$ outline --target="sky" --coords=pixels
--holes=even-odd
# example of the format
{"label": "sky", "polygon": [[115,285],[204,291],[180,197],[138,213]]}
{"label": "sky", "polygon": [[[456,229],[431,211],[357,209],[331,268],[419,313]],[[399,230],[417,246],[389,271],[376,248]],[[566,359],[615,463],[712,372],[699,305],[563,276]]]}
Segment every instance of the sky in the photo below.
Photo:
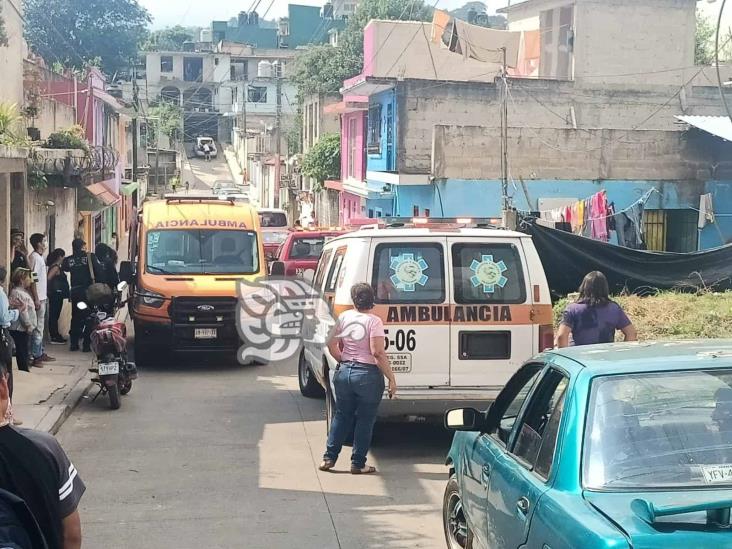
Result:
{"label": "sky", "polygon": [[[247,10],[251,4],[251,0],[211,0],[202,2],[201,0],[138,0],[153,16],[153,28],[159,28],[176,25],[191,26],[208,26],[212,20],[227,20],[237,15],[239,11]],[[274,19],[286,16],[289,0],[261,0],[261,4],[257,10],[260,15],[264,14],[272,1],[272,6],[267,15],[267,19]],[[454,9],[465,4],[468,0],[438,0],[437,8]],[[488,6],[490,12],[505,4],[506,0],[483,0]],[[322,6],[325,0],[294,0],[290,3]],[[425,1],[432,6],[432,0]]]}

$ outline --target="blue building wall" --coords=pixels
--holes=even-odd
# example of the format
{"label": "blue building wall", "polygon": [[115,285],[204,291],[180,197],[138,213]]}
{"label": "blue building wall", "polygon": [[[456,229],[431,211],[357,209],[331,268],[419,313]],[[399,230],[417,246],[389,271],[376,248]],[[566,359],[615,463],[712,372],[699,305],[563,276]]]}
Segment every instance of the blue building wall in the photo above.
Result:
{"label": "blue building wall", "polygon": [[[395,170],[396,164],[397,135],[398,119],[395,90],[389,90],[374,95],[370,97],[370,101],[369,118],[374,111],[370,108],[375,105],[381,105],[381,147],[378,153],[367,153],[367,171],[389,172]],[[387,145],[389,134],[391,132],[391,152]],[[367,124],[367,133],[366,135],[368,147],[368,138],[371,119]],[[386,123],[389,117],[389,109],[391,109],[392,115],[390,124]]]}
{"label": "blue building wall", "polygon": [[[706,249],[719,246],[732,238],[732,181],[719,181],[699,182],[606,180],[602,181],[578,180],[539,180],[525,182],[532,202],[529,206],[520,183],[509,184],[509,192],[517,209],[525,211],[535,210],[537,198],[571,198],[584,199],[601,190],[606,190],[608,201],[614,203],[617,212],[630,206],[652,189],[660,191],[651,195],[646,204],[647,209],[698,209],[700,194],[712,192],[717,225],[708,225],[702,231],[700,237],[700,249]],[[428,207],[432,217],[457,217],[462,216],[485,217],[501,217],[501,182],[497,180],[478,181],[470,180],[448,180],[425,186],[394,186],[394,216],[412,217],[414,205],[419,206],[421,214]]]}

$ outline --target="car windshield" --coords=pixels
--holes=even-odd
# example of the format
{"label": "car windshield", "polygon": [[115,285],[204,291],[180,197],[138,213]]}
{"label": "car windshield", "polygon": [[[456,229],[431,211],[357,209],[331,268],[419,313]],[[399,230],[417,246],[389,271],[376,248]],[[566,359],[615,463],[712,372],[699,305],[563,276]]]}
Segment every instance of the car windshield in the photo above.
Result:
{"label": "car windshield", "polygon": [[212,230],[194,230],[172,230],[150,231],[147,236],[147,271],[152,274],[253,274],[259,272],[259,261],[257,235],[252,231]]}
{"label": "car windshield", "polygon": [[290,253],[289,259],[293,260],[297,259],[302,260],[316,260],[320,257],[326,238],[323,236],[319,237],[314,237],[298,238],[294,240]]}
{"label": "car windshield", "polygon": [[261,227],[265,228],[280,227],[287,227],[287,218],[285,213],[279,212],[259,212]]}
{"label": "car windshield", "polygon": [[289,233],[288,231],[265,231],[262,236],[264,244],[282,244],[286,240]]}
{"label": "car windshield", "polygon": [[732,369],[651,373],[601,377],[592,383],[585,437],[583,464],[583,479],[585,487],[592,489],[626,489],[700,487],[732,484]]}

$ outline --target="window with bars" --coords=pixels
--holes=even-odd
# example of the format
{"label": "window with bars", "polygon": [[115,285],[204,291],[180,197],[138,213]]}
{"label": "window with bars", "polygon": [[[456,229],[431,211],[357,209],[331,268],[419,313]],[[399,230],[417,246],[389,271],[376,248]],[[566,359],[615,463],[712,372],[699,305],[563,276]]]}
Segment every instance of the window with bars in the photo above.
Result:
{"label": "window with bars", "polygon": [[660,251],[684,253],[698,250],[698,233],[697,228],[698,214],[692,210],[656,210],[646,209],[644,213],[644,230],[647,249],[653,251]]}

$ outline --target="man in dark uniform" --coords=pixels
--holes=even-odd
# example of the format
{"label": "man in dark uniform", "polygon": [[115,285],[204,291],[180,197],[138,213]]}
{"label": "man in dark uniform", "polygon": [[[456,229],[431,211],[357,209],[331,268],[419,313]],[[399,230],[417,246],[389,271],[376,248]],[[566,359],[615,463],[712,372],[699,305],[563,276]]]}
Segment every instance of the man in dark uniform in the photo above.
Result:
{"label": "man in dark uniform", "polygon": [[70,298],[72,305],[72,316],[70,330],[70,351],[79,351],[79,342],[83,337],[83,352],[90,352],[90,335],[86,329],[86,322],[87,312],[80,310],[77,306],[78,302],[86,300],[86,290],[97,281],[102,281],[102,268],[94,254],[87,253],[86,244],[83,239],[75,239],[72,243],[73,254],[66,257],[62,264],[63,271],[71,273],[71,281]]}

